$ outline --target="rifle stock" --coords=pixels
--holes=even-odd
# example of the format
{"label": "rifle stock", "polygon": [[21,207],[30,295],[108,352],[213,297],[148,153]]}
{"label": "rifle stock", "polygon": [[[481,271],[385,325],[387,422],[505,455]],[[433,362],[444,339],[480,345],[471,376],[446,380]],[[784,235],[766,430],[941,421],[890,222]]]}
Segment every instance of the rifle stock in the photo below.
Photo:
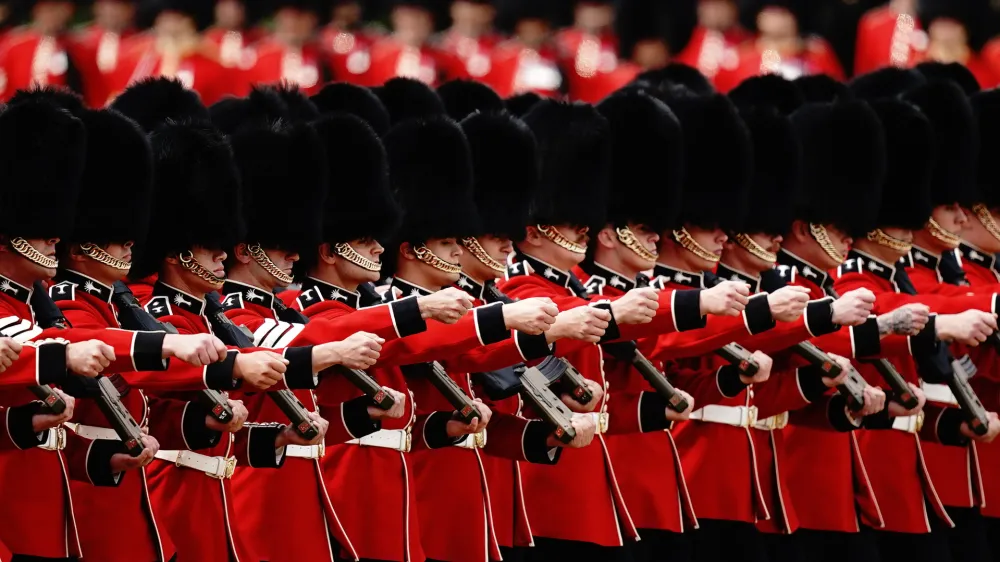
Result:
{"label": "rifle stock", "polygon": [[714,352],[731,364],[737,367],[741,375],[747,377],[753,377],[759,370],[759,366],[752,356],[750,352],[735,342],[731,342]]}
{"label": "rifle stock", "polygon": [[576,432],[571,422],[572,414],[562,401],[548,388],[548,379],[536,368],[526,368],[520,376],[525,391],[523,395],[532,403],[541,418],[554,428],[553,434],[561,443],[568,444],[576,437]]}
{"label": "rifle stock", "polygon": [[[841,367],[827,354],[809,342],[801,342],[791,348],[794,352],[804,358],[812,365],[818,367],[824,372],[824,376],[832,379],[838,377],[842,371]],[[845,398],[848,408],[854,411],[860,411],[864,406],[864,398],[863,391],[865,387],[865,381],[855,369],[851,368],[844,383],[837,386],[838,392]]]}
{"label": "rifle stock", "polygon": [[54,392],[50,386],[44,385],[33,385],[28,387],[28,390],[43,403],[42,409],[42,413],[48,413],[56,415],[62,414],[65,410],[67,405],[64,399]]}
{"label": "rifle stock", "polygon": [[948,385],[956,399],[960,408],[965,415],[968,426],[975,434],[981,436],[989,432],[989,420],[987,411],[968,381],[971,376],[975,374],[975,366],[970,364],[970,368],[966,368],[965,363],[959,359],[953,359],[951,363],[954,373],[948,380]]}
{"label": "rifle stock", "polygon": [[893,399],[907,409],[911,409],[916,408],[919,402],[914,394],[901,375],[889,361],[885,359],[879,359],[875,360],[866,360],[865,362],[874,366],[893,393]]}
{"label": "rifle stock", "polygon": [[688,409],[689,405],[687,401],[655,366],[639,351],[635,342],[619,342],[621,343],[606,344],[602,346],[613,356],[621,360],[630,362],[643,377],[654,389],[660,397],[666,401],[668,407],[675,412],[681,413]]}

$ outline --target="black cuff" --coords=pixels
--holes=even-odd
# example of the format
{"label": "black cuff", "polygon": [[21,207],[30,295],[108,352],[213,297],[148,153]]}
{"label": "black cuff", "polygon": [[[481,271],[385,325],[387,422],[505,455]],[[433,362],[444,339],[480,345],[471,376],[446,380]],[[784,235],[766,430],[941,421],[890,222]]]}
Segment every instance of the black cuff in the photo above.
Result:
{"label": "black cuff", "polygon": [[275,445],[277,439],[285,429],[285,425],[273,423],[266,424],[248,424],[247,447],[247,454],[249,466],[253,468],[279,468],[284,464],[285,458],[284,449],[279,454]]}
{"label": "black cuff", "polygon": [[838,395],[831,397],[827,404],[827,417],[829,422],[834,429],[839,432],[849,432],[859,428],[851,422],[847,414],[847,403],[845,397]]}
{"label": "black cuff", "polygon": [[744,322],[750,334],[755,335],[773,328],[776,324],[772,316],[766,294],[761,294],[750,297],[743,313]]}
{"label": "black cuff", "polygon": [[21,450],[33,448],[44,443],[48,437],[48,429],[38,434],[33,429],[32,417],[39,413],[43,406],[41,402],[31,402],[18,406],[11,407],[6,409],[6,422],[8,435],[16,447]]}
{"label": "black cuff", "polygon": [[428,328],[426,322],[422,317],[419,308],[419,304],[417,298],[405,298],[399,300],[393,301],[389,304],[391,317],[396,331],[400,338],[423,332]]}
{"label": "black cuff", "polygon": [[66,341],[53,340],[36,344],[36,352],[37,368],[36,379],[39,385],[59,384],[65,380],[68,374],[66,359]]}
{"label": "black cuff", "polygon": [[301,346],[286,348],[283,355],[289,362],[284,375],[284,380],[285,384],[288,389],[315,389],[318,383],[318,378],[313,370],[312,359],[313,346]]}
{"label": "black cuff", "polygon": [[368,407],[373,405],[371,398],[367,396],[360,396],[341,404],[341,416],[347,432],[355,439],[374,433],[381,429],[381,420],[372,420],[368,412]]}
{"label": "black cuff", "polygon": [[811,403],[816,401],[823,397],[829,389],[824,383],[822,379],[825,373],[819,366],[806,366],[798,369],[796,375],[799,388],[805,400]]}
{"label": "black cuff", "polygon": [[740,380],[740,372],[738,366],[732,365],[727,365],[720,368],[717,372],[717,385],[722,395],[728,398],[732,398],[737,396],[749,386]]}
{"label": "black cuff", "polygon": [[813,337],[817,337],[831,333],[840,329],[840,325],[833,323],[833,299],[828,297],[823,299],[811,301],[807,303],[804,319],[807,329]]}
{"label": "black cuff", "polygon": [[591,305],[608,311],[610,314],[610,320],[608,326],[605,331],[605,333],[599,341],[599,343],[603,343],[617,340],[621,338],[620,330],[613,312],[609,301],[603,301]]}
{"label": "black cuff", "polygon": [[670,423],[666,418],[666,414],[667,402],[656,392],[643,391],[640,395],[639,404],[639,425],[640,431],[644,433],[649,432],[660,431],[668,428]]}
{"label": "black cuff", "polygon": [[965,447],[970,441],[966,436],[961,433],[961,426],[966,420],[962,411],[957,408],[945,408],[937,418],[936,427],[936,435],[939,442],[943,445]]}
{"label": "black cuff", "polygon": [[522,448],[527,462],[535,464],[553,465],[557,463],[562,451],[562,447],[556,447],[554,453],[550,458],[551,447],[547,444],[548,438],[553,433],[553,427],[546,422],[539,420],[529,421],[523,434],[522,443]]}
{"label": "black cuff", "polygon": [[928,356],[937,352],[939,342],[937,338],[935,325],[936,315],[931,315],[928,320],[923,330],[915,336],[909,336],[909,342],[911,354],[915,357],[922,356]]}
{"label": "black cuff", "polygon": [[169,362],[162,357],[163,352],[162,348],[164,339],[167,333],[164,332],[137,332],[133,342],[132,359],[137,371],[165,371]]}
{"label": "black cuff", "polygon": [[86,468],[89,479],[94,486],[105,487],[117,487],[125,474],[111,472],[111,459],[113,455],[127,452],[121,441],[96,439],[92,441],[86,457]]}
{"label": "black cuff", "polygon": [[238,388],[240,380],[234,378],[234,370],[236,358],[240,352],[231,349],[223,361],[211,364],[205,367],[204,378],[207,388],[217,390],[230,391]]}
{"label": "black cuff", "polygon": [[426,446],[430,449],[435,449],[442,448],[454,445],[464,439],[464,435],[457,438],[451,438],[447,433],[447,424],[452,418],[453,412],[437,411],[429,415],[424,424],[422,437]]}
{"label": "black cuff", "polygon": [[[890,415],[889,408],[885,407],[880,411],[874,414],[869,415],[864,418],[863,427],[870,430],[890,430],[893,424],[894,418]],[[887,395],[887,402],[890,398]]]}
{"label": "black cuff", "polygon": [[188,449],[194,451],[208,449],[213,447],[220,442],[222,433],[208,428],[205,424],[206,418],[210,413],[208,409],[200,403],[193,401],[187,403],[182,415],[182,436]]}
{"label": "black cuff", "polygon": [[530,335],[516,330],[514,336],[516,345],[524,361],[530,361],[536,359],[540,359],[550,355],[554,352],[546,340],[546,334]]}
{"label": "black cuff", "polygon": [[863,325],[850,327],[850,333],[854,357],[856,358],[877,357],[881,352],[881,341],[876,316],[870,316]]}
{"label": "black cuff", "polygon": [[705,327],[707,323],[706,317],[701,314],[701,302],[700,304],[701,292],[700,288],[690,290],[676,290],[672,292],[671,299],[672,303],[671,307],[675,326],[677,331],[681,332]]}
{"label": "black cuff", "polygon": [[494,303],[489,305],[473,308],[477,334],[483,346],[488,345],[505,340],[510,337],[510,331],[507,327],[504,319],[502,303]]}

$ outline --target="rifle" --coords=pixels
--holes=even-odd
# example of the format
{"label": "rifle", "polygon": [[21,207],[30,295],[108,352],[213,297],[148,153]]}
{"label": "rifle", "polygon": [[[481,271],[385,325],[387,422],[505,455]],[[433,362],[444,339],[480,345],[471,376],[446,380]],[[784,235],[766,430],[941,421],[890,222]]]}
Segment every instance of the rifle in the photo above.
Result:
{"label": "rifle", "polygon": [[[392,396],[385,392],[381,385],[363,370],[354,369],[341,365],[336,365],[331,368],[359,389],[374,402],[377,407],[383,410],[388,410],[394,406],[395,402]],[[300,312],[285,306],[283,302],[276,298],[273,302],[278,318],[283,321],[291,323],[304,324],[309,323],[309,318]]]}
{"label": "rifle", "polygon": [[967,355],[960,359],[952,359],[951,364],[953,371],[953,376],[948,378],[948,385],[955,397],[960,408],[965,415],[966,421],[973,433],[980,436],[985,435],[989,430],[989,423],[987,411],[968,381],[976,372],[976,368]]}
{"label": "rifle", "polygon": [[759,371],[759,365],[753,358],[751,352],[734,342],[732,342],[715,351],[715,353],[737,368],[742,376],[748,377],[752,377]]}
{"label": "rifle", "polygon": [[[144,448],[141,438],[142,434],[140,427],[121,401],[121,396],[114,384],[106,376],[100,376],[95,379],[74,375],[70,380],[94,400],[124,445],[127,453],[133,457],[139,456]],[[69,329],[70,325],[56,304],[49,298],[47,290],[40,282],[36,282],[31,297],[31,306],[39,326],[45,328]],[[64,409],[66,404],[60,399]]]}
{"label": "rifle", "polygon": [[[118,320],[123,329],[137,331],[163,332],[169,334],[178,334],[176,328],[169,323],[163,323],[154,317],[141,306],[128,286],[124,283],[119,281],[114,284],[113,289],[112,302],[118,308]],[[198,392],[197,401],[208,409],[210,414],[216,421],[225,424],[233,419],[233,411],[225,396],[217,390],[207,389]]]}
{"label": "rifle", "polygon": [[630,362],[644,378],[654,389],[660,397],[664,399],[671,410],[680,413],[688,409],[689,404],[677,391],[662,373],[639,351],[634,341],[604,344],[601,346],[617,359]]}
{"label": "rifle", "polygon": [[[243,349],[253,347],[251,335],[244,331],[246,327],[237,327],[225,314],[216,294],[212,293],[206,295],[206,306],[205,313],[212,327],[213,333],[225,344]],[[311,440],[319,435],[319,429],[308,416],[308,411],[291,390],[267,391],[267,395],[277,405],[291,422],[297,434],[307,440]]]}
{"label": "rifle", "polygon": [[431,362],[414,364],[399,367],[406,376],[427,378],[436,389],[442,394],[457,413],[457,419],[466,424],[470,424],[481,415],[474,402],[448,374],[442,365],[436,361]]}
{"label": "rifle", "polygon": [[555,428],[553,435],[561,442],[568,445],[575,438],[576,434],[571,422],[573,414],[558,397],[554,395],[548,387],[548,379],[536,368],[526,368],[519,376],[528,397],[532,402],[542,419]]}
{"label": "rifle", "polygon": [[[827,354],[809,342],[801,342],[790,349],[794,352],[804,358],[812,365],[818,367],[824,372],[824,376],[835,379],[842,371],[841,367]],[[853,411],[860,411],[864,406],[864,398],[863,391],[866,385],[865,381],[855,369],[851,367],[844,383],[837,386],[838,392],[845,398],[848,408]]]}

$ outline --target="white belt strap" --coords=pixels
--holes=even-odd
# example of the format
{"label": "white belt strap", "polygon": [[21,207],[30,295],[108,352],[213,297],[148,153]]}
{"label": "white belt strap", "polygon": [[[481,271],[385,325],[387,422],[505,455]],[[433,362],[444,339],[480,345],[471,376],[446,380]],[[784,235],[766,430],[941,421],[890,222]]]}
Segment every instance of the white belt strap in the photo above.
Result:
{"label": "white belt strap", "polygon": [[468,449],[481,449],[485,447],[487,440],[487,430],[483,429],[479,433],[466,435],[462,440],[452,446]]}
{"label": "white belt strap", "polygon": [[51,451],[57,451],[65,449],[66,437],[65,428],[61,427],[50,428],[48,431],[46,441],[38,446],[39,449]]}
{"label": "white belt strap", "polygon": [[931,384],[922,382],[921,387],[926,397],[927,401],[956,405],[958,404],[957,400],[954,395],[949,386],[945,384]]}
{"label": "white belt strap", "polygon": [[202,472],[210,477],[218,479],[227,479],[231,478],[235,470],[237,462],[235,457],[209,456],[186,450],[171,450],[167,451],[161,450],[156,453],[155,458],[176,464],[176,466],[188,468]]}
{"label": "white belt strap", "polygon": [[77,435],[92,440],[111,440],[120,441],[120,438],[114,429],[68,422],[63,425],[72,431]]}
{"label": "white belt strap", "polygon": [[375,447],[391,449],[402,452],[409,452],[411,449],[411,433],[407,430],[380,430],[376,432],[357,439],[352,439],[345,443],[371,447]]}
{"label": "white belt strap", "polygon": [[603,434],[608,431],[609,421],[609,414],[605,412],[591,412],[584,415],[589,415],[593,420],[596,426],[597,433]]}
{"label": "white belt strap", "polygon": [[294,445],[286,445],[285,452],[286,457],[291,457],[309,459],[321,459],[325,453],[325,447],[322,443],[317,445],[306,446]]}
{"label": "white belt strap", "polygon": [[757,424],[757,409],[754,405],[749,407],[743,406],[707,405],[691,413],[690,419],[705,422],[716,423],[738,427],[748,428]]}
{"label": "white belt strap", "polygon": [[783,412],[781,413],[758,421],[752,426],[756,429],[767,431],[780,430],[787,426],[789,417],[788,412]]}
{"label": "white belt strap", "polygon": [[891,429],[909,433],[918,433],[922,427],[924,419],[924,413],[922,411],[915,415],[902,417],[895,417]]}

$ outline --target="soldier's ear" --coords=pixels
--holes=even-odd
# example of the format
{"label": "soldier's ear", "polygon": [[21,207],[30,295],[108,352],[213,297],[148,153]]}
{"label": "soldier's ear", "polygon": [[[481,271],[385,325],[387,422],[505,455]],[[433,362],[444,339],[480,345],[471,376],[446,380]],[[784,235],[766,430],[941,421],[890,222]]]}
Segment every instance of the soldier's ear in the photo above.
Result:
{"label": "soldier's ear", "polygon": [[526,235],[524,241],[528,244],[532,246],[539,247],[542,243],[544,238],[539,232],[536,226],[531,225],[526,228]]}
{"label": "soldier's ear", "polygon": [[338,256],[333,251],[331,244],[326,241],[318,246],[317,250],[321,262],[328,265],[334,265],[338,259]]}
{"label": "soldier's ear", "polygon": [[83,261],[89,259],[83,252],[79,244],[70,244],[68,250],[68,255],[70,260],[77,261]]}
{"label": "soldier's ear", "polygon": [[413,250],[412,244],[408,242],[404,242],[399,245],[398,250],[399,254],[403,259],[412,260],[416,260],[417,257]]}
{"label": "soldier's ear", "polygon": [[248,245],[245,243],[240,243],[235,246],[233,253],[233,257],[241,264],[245,265],[250,263],[252,259],[249,253],[248,249]]}
{"label": "soldier's ear", "polygon": [[601,229],[597,234],[597,240],[600,246],[609,249],[613,249],[616,247],[617,239],[617,235],[614,231],[614,227],[609,225]]}
{"label": "soldier's ear", "polygon": [[790,232],[790,238],[800,242],[806,241],[811,238],[811,232],[808,223],[802,220],[794,220]]}

